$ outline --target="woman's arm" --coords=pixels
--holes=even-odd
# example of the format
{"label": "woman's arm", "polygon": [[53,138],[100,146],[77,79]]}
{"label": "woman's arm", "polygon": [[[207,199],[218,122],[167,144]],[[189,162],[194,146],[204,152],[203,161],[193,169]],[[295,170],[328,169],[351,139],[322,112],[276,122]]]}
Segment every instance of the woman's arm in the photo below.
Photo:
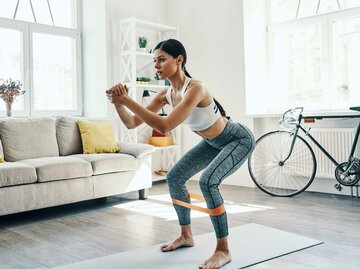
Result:
{"label": "woman's arm", "polygon": [[123,104],[127,107],[143,121],[153,128],[157,130],[162,133],[166,133],[174,129],[184,121],[190,115],[193,110],[197,105],[203,99],[205,95],[205,89],[202,85],[197,85],[189,87],[185,94],[183,99],[171,112],[167,117],[162,117],[158,115],[151,110],[143,107],[138,104],[133,100],[127,96],[127,94],[119,96],[119,102]]}
{"label": "woman's arm", "polygon": [[123,105],[116,104],[114,105],[119,116],[121,120],[128,129],[132,129],[135,128],[143,123],[143,122],[138,116],[134,115],[130,115],[126,109],[127,108]]}
{"label": "woman's arm", "polygon": [[[125,106],[123,104],[119,103],[119,100],[120,96],[113,92],[109,91],[107,91],[107,95],[111,103],[113,103],[119,116],[121,120],[128,129],[132,129],[137,127],[143,123],[144,122],[141,118],[136,115],[132,115],[128,113]],[[166,89],[164,89],[157,93],[154,97],[146,107],[145,109],[156,113],[167,103],[165,95],[166,95]]]}

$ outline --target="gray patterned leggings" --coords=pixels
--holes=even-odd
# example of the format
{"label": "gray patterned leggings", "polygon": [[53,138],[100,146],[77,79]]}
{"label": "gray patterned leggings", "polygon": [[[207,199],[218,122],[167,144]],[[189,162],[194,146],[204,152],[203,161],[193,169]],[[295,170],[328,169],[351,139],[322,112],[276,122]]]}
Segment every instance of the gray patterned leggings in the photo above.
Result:
{"label": "gray patterned leggings", "polygon": [[[186,181],[201,170],[205,169],[201,175],[199,184],[203,195],[206,201],[207,208],[212,209],[219,207],[223,204],[223,200],[219,190],[220,183],[228,176],[235,172],[245,161],[249,156],[254,148],[255,144],[254,137],[247,127],[229,120],[223,132],[218,136],[213,139],[204,139],[181,158],[168,173],[167,178],[171,198],[190,203],[189,193],[185,185]],[[210,216],[217,238],[222,238],[228,235],[228,228],[226,211],[218,216]],[[177,205],[173,205],[177,213],[180,225],[186,225],[190,224],[190,209]]]}

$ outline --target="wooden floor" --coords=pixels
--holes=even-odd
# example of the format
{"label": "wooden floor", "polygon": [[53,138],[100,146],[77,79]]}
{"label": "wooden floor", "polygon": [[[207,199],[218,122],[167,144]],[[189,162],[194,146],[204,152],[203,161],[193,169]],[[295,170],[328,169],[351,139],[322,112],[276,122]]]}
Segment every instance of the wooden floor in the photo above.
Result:
{"label": "wooden floor", "polygon": [[[0,217],[0,268],[22,268],[26,269],[39,268],[48,268],[153,245],[168,241],[178,236],[178,227],[176,219],[168,221],[163,218],[129,210],[124,207],[137,200],[137,192],[124,195],[98,200],[8,216]],[[234,187],[223,185],[222,190],[224,199],[246,207],[250,209],[262,208],[266,207],[266,210],[228,214],[229,224],[232,227],[248,223],[256,223],[324,241],[324,244],[253,266],[250,268],[292,268],[322,268],[351,269],[360,268],[360,199],[348,197],[315,193],[305,193],[293,198],[277,198],[268,196],[256,189],[239,187]],[[208,217],[193,218],[193,234],[197,235],[213,231]],[[154,186],[150,191],[149,195],[167,194],[167,184],[163,182]],[[196,182],[189,182],[188,187],[192,192],[200,193]],[[148,199],[149,205],[153,203],[153,199]]]}

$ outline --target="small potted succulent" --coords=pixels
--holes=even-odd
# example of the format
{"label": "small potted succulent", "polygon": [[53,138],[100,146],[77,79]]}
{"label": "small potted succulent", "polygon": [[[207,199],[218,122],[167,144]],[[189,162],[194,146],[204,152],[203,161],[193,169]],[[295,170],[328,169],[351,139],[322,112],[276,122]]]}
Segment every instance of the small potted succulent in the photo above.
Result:
{"label": "small potted succulent", "polygon": [[141,51],[145,52],[146,50],[148,40],[147,39],[145,36],[140,36],[138,39],[138,43],[140,50]]}

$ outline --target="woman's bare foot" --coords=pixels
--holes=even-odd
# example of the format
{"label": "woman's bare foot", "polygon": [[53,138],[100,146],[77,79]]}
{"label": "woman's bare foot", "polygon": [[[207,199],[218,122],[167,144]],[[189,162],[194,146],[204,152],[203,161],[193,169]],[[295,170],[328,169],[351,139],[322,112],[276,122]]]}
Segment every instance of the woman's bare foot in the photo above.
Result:
{"label": "woman's bare foot", "polygon": [[166,243],[161,246],[161,250],[164,252],[172,251],[178,248],[183,247],[193,247],[194,245],[194,241],[192,237],[186,237],[180,236],[180,237],[173,241],[168,243]]}
{"label": "woman's bare foot", "polygon": [[160,249],[164,252],[172,251],[178,248],[183,247],[192,247],[194,246],[194,242],[191,229],[191,225],[190,224],[188,225],[182,225],[181,228],[181,233],[180,237],[171,242],[163,244]]}
{"label": "woman's bare foot", "polygon": [[228,237],[226,236],[227,237],[217,238],[217,243],[215,251],[213,255],[207,260],[202,264],[198,267],[201,269],[216,269],[220,268],[231,261],[231,256],[228,245]]}
{"label": "woman's bare foot", "polygon": [[220,268],[231,261],[231,256],[230,252],[226,251],[215,251],[215,253],[207,260],[202,264],[198,267],[201,269],[216,269]]}

